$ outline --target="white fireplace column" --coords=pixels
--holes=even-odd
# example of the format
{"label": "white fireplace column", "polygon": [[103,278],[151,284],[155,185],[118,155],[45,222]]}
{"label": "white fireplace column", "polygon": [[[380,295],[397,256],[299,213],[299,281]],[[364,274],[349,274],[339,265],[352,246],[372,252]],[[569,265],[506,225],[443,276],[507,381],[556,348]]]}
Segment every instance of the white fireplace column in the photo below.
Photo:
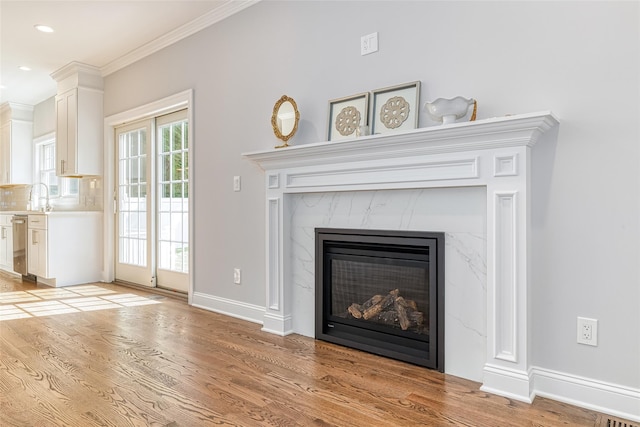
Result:
{"label": "white fireplace column", "polygon": [[292,332],[295,320],[292,316],[291,297],[292,278],[288,272],[289,247],[283,243],[288,241],[288,226],[285,220],[287,194],[377,190],[442,188],[472,186],[486,186],[487,250],[487,351],[483,374],[483,390],[531,403],[532,383],[529,372],[530,365],[528,311],[528,291],[531,283],[531,151],[544,133],[558,125],[558,121],[549,111],[417,129],[406,133],[377,135],[336,142],[324,142],[243,154],[265,170],[266,196],[266,301],[263,330],[284,336]]}

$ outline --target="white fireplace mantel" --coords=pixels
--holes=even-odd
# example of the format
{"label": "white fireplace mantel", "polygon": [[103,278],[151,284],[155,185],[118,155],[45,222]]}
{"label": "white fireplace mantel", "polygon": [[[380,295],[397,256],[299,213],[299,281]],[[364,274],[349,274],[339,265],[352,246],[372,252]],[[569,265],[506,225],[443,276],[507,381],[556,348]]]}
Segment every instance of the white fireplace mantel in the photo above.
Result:
{"label": "white fireplace mantel", "polygon": [[417,129],[406,133],[369,136],[337,142],[323,142],[242,154],[265,170],[266,194],[266,303],[263,330],[282,335],[291,334],[295,320],[292,316],[291,280],[286,274],[290,248],[285,244],[288,231],[285,217],[286,194],[346,191],[412,189],[476,186],[486,187],[487,278],[487,351],[483,374],[483,390],[531,403],[533,386],[530,371],[530,327],[528,323],[529,303],[528,292],[531,280],[531,151],[542,135],[560,123],[551,112],[541,112]]}

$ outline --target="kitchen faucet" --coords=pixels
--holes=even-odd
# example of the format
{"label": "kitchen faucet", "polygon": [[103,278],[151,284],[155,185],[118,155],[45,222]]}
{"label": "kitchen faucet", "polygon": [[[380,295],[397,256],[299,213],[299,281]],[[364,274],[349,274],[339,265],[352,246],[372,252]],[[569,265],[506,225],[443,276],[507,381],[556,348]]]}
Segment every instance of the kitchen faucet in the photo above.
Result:
{"label": "kitchen faucet", "polygon": [[31,186],[31,188],[29,198],[29,202],[33,201],[32,195],[33,196],[34,185],[40,185],[44,186],[46,194],[46,204],[44,210],[46,212],[48,212],[52,210],[52,206],[50,205],[49,194],[49,189],[47,185],[41,182],[39,182],[35,184]]}

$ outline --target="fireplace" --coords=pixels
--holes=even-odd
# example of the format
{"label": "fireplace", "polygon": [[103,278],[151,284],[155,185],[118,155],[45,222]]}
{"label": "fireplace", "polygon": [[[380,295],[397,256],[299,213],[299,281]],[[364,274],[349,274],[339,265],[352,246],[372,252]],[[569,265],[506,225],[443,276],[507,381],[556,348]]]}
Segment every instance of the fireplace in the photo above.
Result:
{"label": "fireplace", "polygon": [[431,368],[444,372],[444,233],[317,228],[315,232],[316,252],[316,319],[315,324],[316,338],[323,340]]}
{"label": "fireplace", "polygon": [[[538,112],[423,128],[407,132],[368,136],[349,140],[302,144],[277,150],[271,149],[242,154],[265,171],[265,208],[266,224],[265,247],[265,310],[253,310],[245,305],[237,308],[247,319],[258,313],[264,331],[284,335],[296,332],[311,336],[315,335],[313,310],[315,306],[313,245],[303,246],[312,237],[316,226],[353,228],[404,229],[413,219],[413,199],[408,199],[409,209],[392,221],[383,215],[384,226],[369,220],[373,208],[396,205],[371,205],[357,218],[337,222],[332,220],[336,205],[330,202],[326,213],[314,212],[314,226],[292,236],[292,225],[299,217],[294,201],[319,194],[359,194],[369,191],[414,191],[476,187],[484,190],[483,253],[487,255],[479,263],[465,252],[455,253],[461,242],[455,239],[459,229],[446,226],[437,229],[447,231],[448,265],[452,258],[460,263],[447,272],[447,299],[446,372],[482,382],[482,390],[531,403],[533,389],[530,309],[535,245],[531,238],[534,209],[542,213],[547,199],[546,186],[532,186],[536,166],[547,171],[557,139],[558,119],[550,112]],[[460,285],[469,279],[482,283],[481,294],[471,298],[468,293],[478,289]],[[441,216],[434,212],[434,217],[446,222],[458,220],[458,215]],[[207,300],[194,293],[194,304],[208,305]],[[480,373],[469,375],[464,372],[469,367],[480,367]],[[470,310],[478,315],[471,324],[465,320]],[[221,310],[228,311],[236,308],[221,300]],[[292,268],[292,261],[301,265],[299,269]],[[453,203],[460,209],[466,204]],[[466,358],[473,353],[471,364]]]}

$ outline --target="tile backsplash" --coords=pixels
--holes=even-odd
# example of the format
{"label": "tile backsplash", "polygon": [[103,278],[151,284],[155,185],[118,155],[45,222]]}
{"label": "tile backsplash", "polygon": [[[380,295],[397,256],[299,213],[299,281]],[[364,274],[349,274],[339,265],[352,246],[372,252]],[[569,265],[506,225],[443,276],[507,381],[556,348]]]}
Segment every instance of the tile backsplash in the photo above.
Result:
{"label": "tile backsplash", "polygon": [[20,211],[27,210],[28,206],[29,193],[31,186],[29,185],[14,185],[10,186],[4,186],[0,187],[0,211]]}
{"label": "tile backsplash", "polygon": [[[55,197],[50,199],[50,204],[54,210],[73,211],[103,211],[103,186],[101,177],[85,177],[79,178],[79,193],[77,197]],[[34,188],[34,195],[31,204],[29,199],[32,185],[12,185],[10,186],[0,186],[0,211],[24,211],[32,209],[36,210],[45,204],[42,186],[36,185]]]}

